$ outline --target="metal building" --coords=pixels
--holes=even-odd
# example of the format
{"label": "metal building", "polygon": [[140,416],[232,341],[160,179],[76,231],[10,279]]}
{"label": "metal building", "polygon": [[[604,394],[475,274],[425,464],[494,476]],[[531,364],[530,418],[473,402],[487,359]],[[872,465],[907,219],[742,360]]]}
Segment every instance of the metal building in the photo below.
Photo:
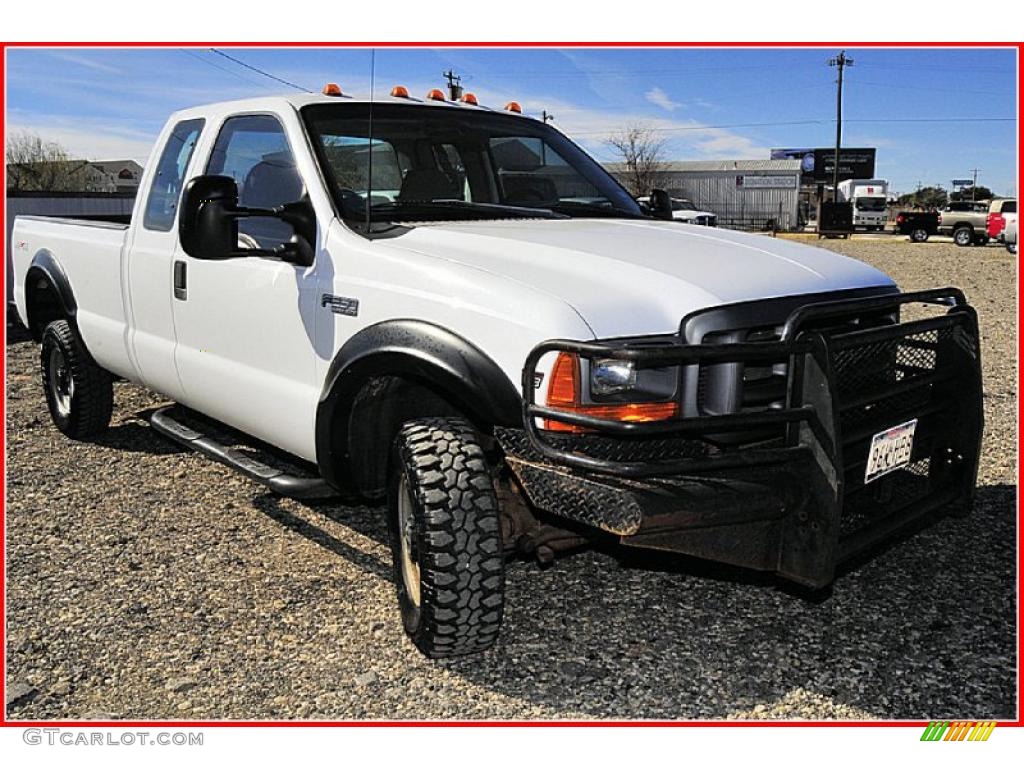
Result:
{"label": "metal building", "polygon": [[[698,210],[704,210],[717,214],[719,226],[758,230],[794,230],[803,225],[798,216],[801,167],[800,159],[772,160],[672,161],[664,164],[664,169],[658,172],[656,186],[663,188],[673,197],[689,199]],[[623,163],[609,163],[604,167],[621,180],[625,180]]]}

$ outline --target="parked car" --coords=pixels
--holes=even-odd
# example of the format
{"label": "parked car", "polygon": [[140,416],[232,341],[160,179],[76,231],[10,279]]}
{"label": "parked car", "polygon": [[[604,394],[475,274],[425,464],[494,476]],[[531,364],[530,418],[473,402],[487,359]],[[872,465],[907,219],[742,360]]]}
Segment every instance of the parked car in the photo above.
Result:
{"label": "parked car", "polygon": [[[672,212],[672,219],[680,222],[713,227],[717,225],[717,214],[698,209],[693,202],[684,198],[671,198]],[[648,196],[637,198],[643,205],[651,206],[651,198]]]}
{"label": "parked car", "polygon": [[[277,493],[308,499],[340,493],[386,500],[398,603],[405,632],[425,655],[443,657],[480,651],[494,644],[502,621],[506,557],[518,553],[549,561],[558,552],[595,540],[641,550],[676,552],[768,572],[813,589],[830,584],[838,566],[903,527],[967,511],[973,498],[982,425],[977,316],[956,287],[902,294],[891,279],[870,265],[807,245],[726,230],[702,231],[649,217],[603,168],[552,126],[516,113],[448,102],[439,90],[418,103],[398,91],[374,102],[309,93],[240,100],[183,110],[170,117],[145,168],[130,225],[17,216],[11,237],[17,312],[40,346],[41,381],[52,422],[70,439],[92,439],[109,426],[116,376],[148,386],[180,404],[157,410],[149,423],[160,433],[233,468]],[[900,307],[931,303],[935,316],[901,322]],[[219,422],[248,437],[244,452],[221,440]],[[904,573],[892,571],[889,589],[905,591]],[[657,214],[670,214],[660,192]]]}
{"label": "parked car", "polygon": [[1001,199],[992,201],[987,219],[986,231],[989,238],[1003,241],[1003,232],[1006,222],[1006,214],[1016,213],[1016,209],[1017,203],[1015,199]]}
{"label": "parked car", "polygon": [[901,234],[909,236],[910,240],[914,242],[926,242],[929,237],[938,233],[939,225],[939,213],[932,211],[902,211],[897,214],[895,222],[896,231]]}

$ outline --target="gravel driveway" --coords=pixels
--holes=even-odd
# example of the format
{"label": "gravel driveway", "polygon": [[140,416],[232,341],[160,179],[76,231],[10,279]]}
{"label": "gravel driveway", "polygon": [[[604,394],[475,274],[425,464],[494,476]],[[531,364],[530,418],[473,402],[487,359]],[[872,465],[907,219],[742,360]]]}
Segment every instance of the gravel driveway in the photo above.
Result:
{"label": "gravel driveway", "polygon": [[824,244],[890,271],[905,290],[947,284],[962,286],[979,311],[983,336],[987,425],[976,511],[969,519],[948,521],[875,551],[843,572],[828,599],[810,603],[761,576],[737,574],[677,557],[643,561],[612,551],[589,551],[559,560],[544,571],[527,561],[510,564],[505,626],[497,648],[481,656],[445,662],[424,660],[402,634],[393,597],[382,509],[281,500],[225,468],[173,446],[148,427],[144,414],[162,401],[134,385],[118,384],[113,428],[97,443],[71,443],[51,426],[38,380],[36,346],[12,330],[7,346],[7,614],[8,714],[13,718],[427,718],[1015,718],[1016,295],[1014,259],[999,247],[968,248],[873,238]]}

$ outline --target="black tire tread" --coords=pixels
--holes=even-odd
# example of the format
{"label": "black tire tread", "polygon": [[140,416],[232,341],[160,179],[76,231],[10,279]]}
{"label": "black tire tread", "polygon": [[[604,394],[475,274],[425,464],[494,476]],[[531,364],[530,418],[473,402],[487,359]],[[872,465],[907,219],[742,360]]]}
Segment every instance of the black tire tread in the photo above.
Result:
{"label": "black tire tread", "polygon": [[[404,424],[396,440],[398,470],[405,472],[415,504],[420,552],[421,599],[418,624],[408,634],[423,654],[436,659],[480,652],[492,646],[498,637],[503,616],[504,592],[504,565],[498,502],[485,455],[470,424],[462,418],[426,418]],[[401,585],[397,542],[391,542],[396,562],[396,582]]]}
{"label": "black tire tread", "polygon": [[[96,365],[88,354],[77,334],[68,321],[62,319],[50,323],[43,332],[40,358],[44,391],[53,421],[60,431],[69,437],[76,439],[88,438],[106,429],[110,422],[113,410],[113,381],[110,373]],[[58,413],[50,392],[49,369],[48,361],[51,347],[56,344],[61,346],[74,383],[74,389],[69,416],[64,420]]]}

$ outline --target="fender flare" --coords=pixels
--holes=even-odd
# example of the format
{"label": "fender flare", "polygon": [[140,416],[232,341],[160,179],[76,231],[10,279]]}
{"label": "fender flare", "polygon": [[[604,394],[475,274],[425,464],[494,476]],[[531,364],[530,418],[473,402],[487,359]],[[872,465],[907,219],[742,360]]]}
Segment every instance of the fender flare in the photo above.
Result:
{"label": "fender flare", "polygon": [[467,340],[435,324],[416,319],[398,319],[385,321],[366,327],[348,340],[336,354],[329,368],[317,407],[315,433],[317,462],[321,475],[335,487],[351,485],[346,468],[349,460],[349,413],[358,394],[368,380],[376,376],[395,375],[423,384],[453,403],[472,421],[481,426],[517,426],[521,420],[522,399],[515,385],[498,365],[480,349]]}
{"label": "fender flare", "polygon": [[33,337],[40,336],[42,329],[33,327],[32,308],[31,299],[34,284],[41,279],[46,281],[52,288],[63,313],[73,324],[77,313],[77,304],[70,283],[62,266],[56,258],[50,251],[43,249],[36,253],[26,273],[24,285],[26,314]]}

